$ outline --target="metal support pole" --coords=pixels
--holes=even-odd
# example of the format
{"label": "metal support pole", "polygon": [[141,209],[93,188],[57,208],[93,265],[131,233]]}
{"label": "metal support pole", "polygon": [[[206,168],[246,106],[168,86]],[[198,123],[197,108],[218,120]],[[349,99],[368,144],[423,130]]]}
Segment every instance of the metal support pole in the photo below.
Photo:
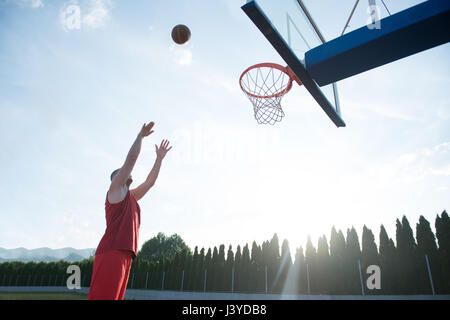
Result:
{"label": "metal support pole", "polygon": [[131,288],[132,289],[133,289],[134,279],[135,274],[133,271],[132,275]]}
{"label": "metal support pole", "polygon": [[363,279],[362,275],[361,268],[360,260],[358,260],[358,266],[360,278],[361,289],[363,297],[365,295],[364,286]]}
{"label": "metal support pole", "polygon": [[435,290],[433,282],[432,275],[429,263],[428,255],[426,254],[425,253],[425,258],[427,266],[427,267],[429,278],[430,283],[432,291],[432,295],[435,295]]}
{"label": "metal support pole", "polygon": [[180,291],[183,291],[184,277],[184,269],[182,272],[181,286]]}
{"label": "metal support pole", "polygon": [[164,281],[165,277],[165,273],[163,270],[162,284],[161,290],[165,289],[164,288]]}
{"label": "metal support pole", "polygon": [[148,280],[149,272],[146,273],[146,278],[145,289],[149,288],[148,287]]}
{"label": "metal support pole", "polygon": [[204,278],[204,290],[202,291],[206,292],[206,288],[207,274],[207,269],[205,269]]}
{"label": "metal support pole", "polygon": [[266,294],[267,292],[267,263],[264,267],[264,271],[266,280]]}
{"label": "metal support pole", "polygon": [[349,24],[352,17],[359,2],[359,0],[356,0],[356,3],[355,3],[353,8],[349,17],[341,34],[341,36],[344,34]]}
{"label": "metal support pole", "polygon": [[306,264],[307,281],[307,294],[310,295],[310,283],[309,268],[309,264]]}
{"label": "metal support pole", "polygon": [[231,289],[232,294],[234,291],[234,272],[235,274],[234,265],[232,268],[232,276]]}

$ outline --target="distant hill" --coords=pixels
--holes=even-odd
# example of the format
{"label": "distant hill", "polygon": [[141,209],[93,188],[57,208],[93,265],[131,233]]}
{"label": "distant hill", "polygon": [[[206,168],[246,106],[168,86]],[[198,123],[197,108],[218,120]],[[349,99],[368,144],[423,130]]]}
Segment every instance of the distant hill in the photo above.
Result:
{"label": "distant hill", "polygon": [[33,249],[27,249],[20,247],[22,248],[8,249],[0,248],[0,262],[13,261],[18,261],[29,262],[33,261],[38,262],[49,262],[61,260],[65,260],[71,262],[80,261],[89,257],[94,254],[96,248],[80,249],[75,249],[70,247],[58,249],[53,249],[45,247],[41,248]]}

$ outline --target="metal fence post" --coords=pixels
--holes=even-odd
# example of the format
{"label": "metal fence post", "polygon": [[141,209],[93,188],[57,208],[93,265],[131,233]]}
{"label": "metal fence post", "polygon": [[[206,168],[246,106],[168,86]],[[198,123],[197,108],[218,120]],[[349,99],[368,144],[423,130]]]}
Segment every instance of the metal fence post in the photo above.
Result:
{"label": "metal fence post", "polygon": [[164,284],[165,276],[165,272],[163,271],[162,281],[162,285],[161,290],[164,290]]}
{"label": "metal fence post", "polygon": [[265,265],[265,292],[267,295],[268,291],[268,283],[267,279],[268,281],[267,276],[267,265]]}
{"label": "metal fence post", "polygon": [[365,295],[364,286],[362,274],[360,261],[358,258],[358,265],[360,280],[361,288],[362,296],[364,296]]}
{"label": "metal fence post", "polygon": [[132,275],[131,288],[132,289],[133,289],[134,279],[135,274],[133,271]]}
{"label": "metal fence post", "polygon": [[234,274],[235,270],[234,269],[234,265],[232,268],[232,277],[231,290],[232,294],[234,291]]}
{"label": "metal fence post", "polygon": [[432,275],[429,263],[428,255],[426,254],[425,253],[425,258],[427,266],[427,267],[429,278],[430,283],[432,291],[432,295],[435,295],[435,290],[433,282]]}
{"label": "metal fence post", "polygon": [[146,273],[146,278],[145,289],[149,288],[148,287],[148,280],[149,272]]}
{"label": "metal fence post", "polygon": [[309,268],[309,264],[306,264],[307,281],[307,294],[310,295],[310,283]]}

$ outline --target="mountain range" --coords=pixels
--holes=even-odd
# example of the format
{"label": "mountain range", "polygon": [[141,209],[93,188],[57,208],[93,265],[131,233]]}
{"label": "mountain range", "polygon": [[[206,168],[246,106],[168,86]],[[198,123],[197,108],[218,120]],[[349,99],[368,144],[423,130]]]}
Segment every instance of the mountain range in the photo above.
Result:
{"label": "mountain range", "polygon": [[95,253],[95,248],[77,249],[69,247],[58,249],[53,249],[45,247],[34,249],[27,249],[22,247],[13,249],[6,249],[0,247],[0,262],[12,261],[35,262],[50,262],[54,261],[63,260],[71,262],[80,261],[84,259],[88,258]]}

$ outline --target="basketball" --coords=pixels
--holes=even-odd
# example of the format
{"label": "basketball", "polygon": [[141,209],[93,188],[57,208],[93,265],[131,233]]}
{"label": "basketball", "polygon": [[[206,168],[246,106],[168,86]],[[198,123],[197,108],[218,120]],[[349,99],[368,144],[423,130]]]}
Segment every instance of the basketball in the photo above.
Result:
{"label": "basketball", "polygon": [[172,38],[174,42],[180,45],[186,43],[190,38],[191,34],[189,29],[187,26],[183,25],[179,24],[181,25],[176,25],[172,30]]}

